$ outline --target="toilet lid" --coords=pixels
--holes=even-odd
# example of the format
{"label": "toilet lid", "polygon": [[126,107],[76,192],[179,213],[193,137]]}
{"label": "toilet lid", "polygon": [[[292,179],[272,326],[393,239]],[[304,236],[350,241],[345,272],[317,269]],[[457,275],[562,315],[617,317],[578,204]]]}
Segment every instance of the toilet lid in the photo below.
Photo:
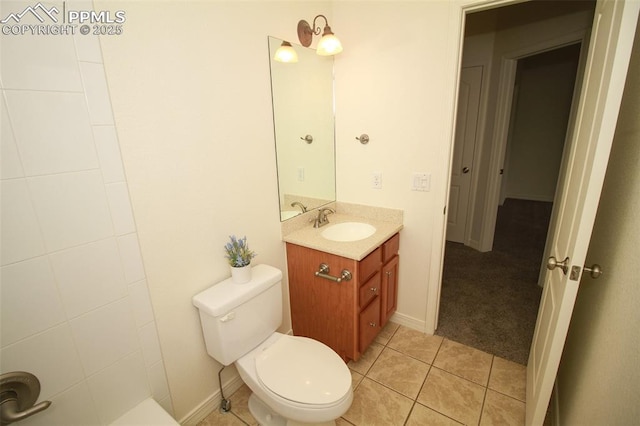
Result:
{"label": "toilet lid", "polygon": [[283,335],[280,339],[256,357],[256,369],[258,377],[265,386],[278,395],[289,400],[307,404],[327,404],[335,402],[342,398],[348,391],[351,385],[351,376],[345,363],[331,348],[317,341],[308,338]]}

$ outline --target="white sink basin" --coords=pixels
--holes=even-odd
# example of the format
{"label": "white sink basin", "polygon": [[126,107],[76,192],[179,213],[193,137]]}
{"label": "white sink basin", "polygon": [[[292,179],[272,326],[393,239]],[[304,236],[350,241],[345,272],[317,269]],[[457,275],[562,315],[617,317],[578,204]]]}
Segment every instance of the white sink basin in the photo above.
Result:
{"label": "white sink basin", "polygon": [[286,220],[301,214],[301,212],[299,211],[291,210],[281,211],[281,220]]}
{"label": "white sink basin", "polygon": [[343,242],[350,242],[364,239],[374,234],[376,230],[376,228],[370,224],[358,222],[344,222],[328,226],[321,234],[323,237],[329,240]]}

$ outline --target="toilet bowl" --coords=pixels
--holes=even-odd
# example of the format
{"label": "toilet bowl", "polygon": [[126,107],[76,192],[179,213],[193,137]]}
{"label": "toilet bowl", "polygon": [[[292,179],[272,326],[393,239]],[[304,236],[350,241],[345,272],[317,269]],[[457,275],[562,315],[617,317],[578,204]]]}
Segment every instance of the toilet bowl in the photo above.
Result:
{"label": "toilet bowl", "polygon": [[332,349],[320,342],[307,338],[275,333],[251,352],[236,361],[236,366],[241,377],[260,401],[272,409],[271,418],[278,414],[290,420],[305,423],[315,423],[330,422],[344,414],[349,408],[353,399],[351,384],[351,375],[345,363]]}
{"label": "toilet bowl", "polygon": [[298,423],[331,424],[349,409],[353,399],[350,370],[337,353],[323,343],[304,337],[286,335],[276,332],[282,321],[282,271],[267,265],[257,265],[252,268],[252,279],[246,284],[236,284],[229,278],[207,289],[193,297],[193,304],[198,307],[207,353],[224,366],[235,364],[242,379],[253,392],[249,402],[249,410],[262,425],[293,425]]}

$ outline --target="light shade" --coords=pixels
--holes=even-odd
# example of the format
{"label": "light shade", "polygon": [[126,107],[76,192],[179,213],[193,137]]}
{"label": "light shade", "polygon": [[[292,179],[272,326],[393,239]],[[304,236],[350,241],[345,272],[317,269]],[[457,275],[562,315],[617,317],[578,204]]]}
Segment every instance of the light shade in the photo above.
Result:
{"label": "light shade", "polygon": [[329,56],[334,55],[340,53],[343,49],[341,43],[337,37],[332,33],[323,35],[323,36],[318,43],[316,54],[323,56]]}
{"label": "light shade", "polygon": [[298,22],[297,31],[298,37],[302,46],[309,47],[312,42],[313,35],[319,35],[321,30],[319,26],[316,26],[316,20],[321,17],[325,22],[324,31],[316,49],[316,54],[323,56],[330,56],[340,53],[343,49],[341,43],[331,30],[326,18],[324,15],[318,15],[314,18],[312,27],[306,20],[301,20]]}
{"label": "light shade", "polygon": [[294,63],[298,62],[298,57],[297,53],[290,43],[286,41],[283,41],[280,47],[276,51],[274,55],[274,60],[279,62],[288,63]]}

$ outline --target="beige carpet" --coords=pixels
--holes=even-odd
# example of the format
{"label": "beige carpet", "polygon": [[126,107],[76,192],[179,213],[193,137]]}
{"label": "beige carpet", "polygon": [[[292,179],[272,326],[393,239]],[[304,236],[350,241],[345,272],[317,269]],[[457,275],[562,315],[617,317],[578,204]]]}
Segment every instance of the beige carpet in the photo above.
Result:
{"label": "beige carpet", "polygon": [[551,203],[522,200],[508,199],[499,209],[493,251],[482,253],[458,243],[447,242],[440,304],[439,323],[436,334],[526,366],[542,289],[537,284],[551,210]]}

